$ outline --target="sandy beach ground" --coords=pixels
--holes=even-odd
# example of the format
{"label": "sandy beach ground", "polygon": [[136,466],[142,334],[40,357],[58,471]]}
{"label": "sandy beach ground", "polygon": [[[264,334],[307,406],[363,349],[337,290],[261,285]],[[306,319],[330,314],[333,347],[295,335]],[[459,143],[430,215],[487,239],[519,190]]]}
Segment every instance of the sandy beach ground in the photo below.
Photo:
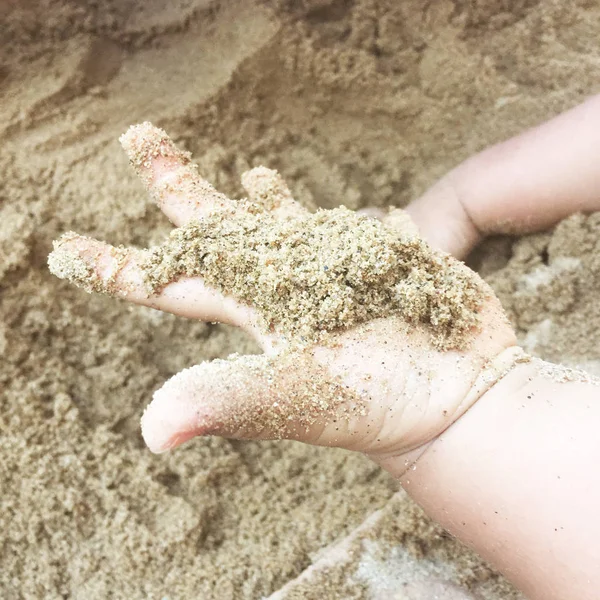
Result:
{"label": "sandy beach ground", "polygon": [[[70,229],[116,243],[144,246],[162,241],[170,226],[143,192],[116,140],[130,124],[151,119],[194,155],[205,177],[226,194],[241,196],[240,174],[260,163],[281,171],[298,199],[326,207],[403,206],[454,165],[471,154],[573,106],[598,89],[600,2],[493,1],[259,0],[106,1],[45,0],[41,2],[3,2],[0,7],[0,594],[4,598],[256,599],[269,596],[289,584],[277,597],[289,599],[408,598],[413,582],[431,576],[486,600],[518,599],[517,593],[498,575],[422,515],[391,478],[361,456],[287,442],[250,443],[209,438],[197,440],[171,454],[154,456],[143,446],[138,420],[153,391],[170,375],[199,361],[258,350],[247,337],[230,327],[192,322],[102,297],[88,295],[51,276],[45,263],[53,238]],[[552,231],[515,240],[488,240],[470,261],[494,287],[517,328],[521,342],[534,355],[600,372],[600,215],[570,217]],[[328,547],[343,540],[350,552],[342,560]],[[301,574],[316,562],[310,578]]]}

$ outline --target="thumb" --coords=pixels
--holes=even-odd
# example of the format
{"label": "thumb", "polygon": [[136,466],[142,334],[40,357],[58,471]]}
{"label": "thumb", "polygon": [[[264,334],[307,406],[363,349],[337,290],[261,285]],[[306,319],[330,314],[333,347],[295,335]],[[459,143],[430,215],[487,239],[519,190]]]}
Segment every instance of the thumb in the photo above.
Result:
{"label": "thumb", "polygon": [[450,173],[436,183],[419,198],[406,207],[406,211],[418,228],[420,235],[432,246],[450,254],[461,260],[465,258],[483,236],[467,209],[462,195],[458,190],[458,185],[454,180],[454,175]]}
{"label": "thumb", "polygon": [[292,439],[314,444],[349,446],[358,420],[365,417],[365,401],[341,383],[329,377],[307,356],[292,352],[277,356],[233,356],[226,360],[219,359],[197,365],[182,371],[170,379],[156,392],[141,421],[142,433],[148,447],[155,453],[172,449],[196,436],[209,435],[247,439]]}

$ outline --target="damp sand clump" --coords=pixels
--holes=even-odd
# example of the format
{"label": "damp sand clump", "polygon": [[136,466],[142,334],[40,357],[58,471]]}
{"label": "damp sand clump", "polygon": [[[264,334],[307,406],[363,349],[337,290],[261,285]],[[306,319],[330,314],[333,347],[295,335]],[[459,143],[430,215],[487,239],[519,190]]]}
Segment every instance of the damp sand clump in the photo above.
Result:
{"label": "damp sand clump", "polygon": [[398,314],[408,322],[426,324],[438,349],[463,348],[478,324],[478,315],[484,296],[482,284],[478,277],[448,255],[433,250],[423,240],[409,232],[405,235],[387,228],[380,222],[342,207],[286,220],[277,219],[260,205],[244,200],[238,203],[235,211],[219,210],[204,218],[174,230],[164,244],[150,250],[142,264],[149,292],[156,295],[166,285],[181,276],[199,276],[209,285],[256,308],[268,329],[308,341],[315,341],[320,333],[349,327],[373,319]]}

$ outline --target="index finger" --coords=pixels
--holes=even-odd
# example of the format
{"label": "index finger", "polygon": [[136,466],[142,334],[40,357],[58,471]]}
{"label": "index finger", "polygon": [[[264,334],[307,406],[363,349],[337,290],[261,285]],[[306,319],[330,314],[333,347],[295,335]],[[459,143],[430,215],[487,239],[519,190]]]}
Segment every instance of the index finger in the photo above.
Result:
{"label": "index finger", "polygon": [[233,209],[236,203],[217,190],[199,175],[197,165],[192,162],[190,154],[177,148],[166,132],[148,122],[130,126],[128,131],[120,137],[121,144],[127,154],[134,169],[160,208],[175,225],[180,226],[194,219],[198,219],[218,209]]}
{"label": "index finger", "polygon": [[182,277],[168,284],[156,294],[151,294],[146,286],[143,264],[147,257],[147,251],[134,248],[116,247],[101,241],[69,232],[53,243],[53,250],[48,259],[49,270],[59,278],[67,280],[88,292],[97,292],[119,297],[131,302],[189,318],[207,321],[217,321],[251,329],[255,319],[252,309],[223,294],[217,290],[206,286],[200,278]]}

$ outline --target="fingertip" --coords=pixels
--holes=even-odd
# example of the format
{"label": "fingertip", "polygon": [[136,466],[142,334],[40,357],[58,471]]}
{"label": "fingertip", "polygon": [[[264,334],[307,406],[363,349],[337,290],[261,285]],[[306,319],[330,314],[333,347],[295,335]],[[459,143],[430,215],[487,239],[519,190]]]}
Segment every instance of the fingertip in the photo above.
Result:
{"label": "fingertip", "polygon": [[176,433],[172,432],[168,433],[164,426],[155,415],[147,418],[145,412],[141,422],[141,426],[142,436],[146,445],[151,452],[155,454],[162,454],[174,449],[196,436],[196,434],[189,432]]}
{"label": "fingertip", "polygon": [[143,255],[143,251],[124,247],[115,247],[101,241],[74,233],[69,231],[53,243],[53,250],[48,257],[48,266],[51,273],[60,278],[68,281],[90,293],[95,292],[126,297],[135,301],[139,301],[147,297],[143,281],[143,276],[138,267],[138,262]]}
{"label": "fingertip", "polygon": [[279,173],[275,170],[262,166],[258,166],[244,172],[241,176],[241,183],[245,190],[254,198],[258,200],[265,200],[273,196],[280,197],[290,198],[291,194],[287,185]]}
{"label": "fingertip", "polygon": [[241,181],[242,185],[247,192],[251,201],[256,203],[275,214],[285,217],[302,217],[308,210],[293,199],[291,192],[284,179],[278,171],[262,166],[257,166],[243,173],[241,177]]}
{"label": "fingertip", "polygon": [[93,266],[85,257],[90,248],[95,240],[90,239],[72,232],[67,232],[58,239],[53,242],[53,251],[49,254],[47,262],[50,272],[59,278],[64,279],[90,292],[95,290],[95,272]]}
{"label": "fingertip", "polygon": [[165,383],[160,389],[155,392],[152,400],[144,412],[141,419],[141,430],[143,439],[152,453],[163,453],[173,449],[196,436],[201,434],[198,411],[181,390],[182,380],[186,379],[184,371]]}
{"label": "fingertip", "polygon": [[136,172],[142,179],[147,186],[151,185],[157,175],[157,171],[168,170],[174,167],[190,164],[191,159],[190,154],[178,149],[165,131],[147,121],[132,126],[119,138],[120,142]]}
{"label": "fingertip", "polygon": [[155,126],[148,121],[140,123],[130,126],[127,131],[119,137],[119,142],[132,162],[137,165],[141,164],[153,154],[159,155],[159,148],[164,144],[171,141],[165,131]]}

